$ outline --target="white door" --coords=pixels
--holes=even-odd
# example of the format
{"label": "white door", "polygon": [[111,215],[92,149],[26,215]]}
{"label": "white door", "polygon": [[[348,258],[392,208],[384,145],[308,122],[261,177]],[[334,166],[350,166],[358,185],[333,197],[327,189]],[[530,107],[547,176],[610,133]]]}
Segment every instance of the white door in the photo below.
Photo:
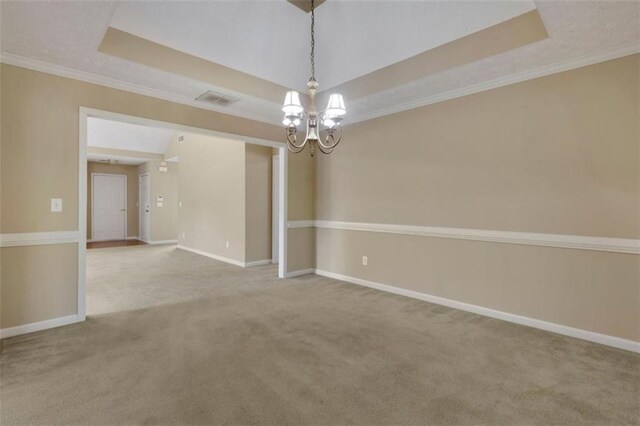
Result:
{"label": "white door", "polygon": [[92,239],[96,241],[117,240],[122,240],[126,239],[126,220],[127,216],[126,207],[126,175],[119,175],[92,174]]}
{"label": "white door", "polygon": [[276,264],[279,260],[279,219],[278,221],[279,213],[279,156],[273,156],[272,171],[272,263]]}
{"label": "white door", "polygon": [[150,242],[150,193],[149,174],[144,174],[140,176],[139,183],[139,218],[140,240],[147,242]]}

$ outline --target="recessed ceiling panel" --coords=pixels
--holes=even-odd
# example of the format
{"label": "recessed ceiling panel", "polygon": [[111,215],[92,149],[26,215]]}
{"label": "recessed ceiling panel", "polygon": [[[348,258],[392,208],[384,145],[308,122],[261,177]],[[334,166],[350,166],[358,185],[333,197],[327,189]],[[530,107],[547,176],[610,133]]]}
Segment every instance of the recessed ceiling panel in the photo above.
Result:
{"label": "recessed ceiling panel", "polygon": [[[121,2],[117,8],[111,23],[114,28],[160,44],[287,87],[303,90],[309,77],[309,34],[310,16],[285,1],[216,1],[212,2]],[[329,0],[316,10],[316,78],[320,84],[320,90],[324,90],[407,58],[535,9],[533,1],[380,1],[362,2]]]}

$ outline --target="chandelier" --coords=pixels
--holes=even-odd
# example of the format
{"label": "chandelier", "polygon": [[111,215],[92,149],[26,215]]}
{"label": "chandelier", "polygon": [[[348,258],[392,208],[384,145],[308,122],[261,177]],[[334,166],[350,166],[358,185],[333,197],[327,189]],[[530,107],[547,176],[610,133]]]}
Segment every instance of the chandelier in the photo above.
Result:
{"label": "chandelier", "polygon": [[[307,112],[301,104],[299,92],[295,91],[287,92],[282,110],[284,114],[283,124],[286,130],[287,144],[290,151],[294,153],[300,153],[309,143],[311,156],[314,156],[316,145],[323,154],[330,154],[342,139],[342,131],[340,124],[342,117],[346,112],[343,98],[341,94],[330,94],[327,108],[321,112],[317,111],[315,101],[318,85],[315,79],[315,62],[314,58],[315,44],[315,37],[314,28],[315,24],[314,5],[314,0],[311,0],[311,49],[310,53],[311,71],[311,77],[307,83],[309,98],[309,106]],[[297,138],[298,126],[306,121],[306,135],[304,140],[298,143]]]}

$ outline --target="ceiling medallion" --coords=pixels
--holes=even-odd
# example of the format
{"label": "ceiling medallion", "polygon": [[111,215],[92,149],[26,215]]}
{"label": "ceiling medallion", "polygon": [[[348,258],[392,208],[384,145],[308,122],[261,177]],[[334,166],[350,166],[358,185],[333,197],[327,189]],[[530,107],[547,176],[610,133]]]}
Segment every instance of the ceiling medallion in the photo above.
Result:
{"label": "ceiling medallion", "polygon": [[[310,102],[307,112],[301,104],[299,92],[295,91],[287,92],[282,110],[284,114],[283,124],[286,130],[288,149],[294,153],[300,153],[309,143],[311,156],[314,156],[316,145],[323,154],[330,154],[342,139],[342,130],[340,123],[346,111],[342,94],[330,94],[327,108],[319,114],[316,109],[315,101],[318,85],[315,79],[315,63],[314,59],[315,41],[314,27],[315,23],[314,6],[314,0],[311,0],[311,51],[310,55],[311,65],[311,77],[307,84]],[[298,126],[306,120],[306,138],[301,142],[297,144],[297,137]],[[320,124],[325,128],[321,133]]]}

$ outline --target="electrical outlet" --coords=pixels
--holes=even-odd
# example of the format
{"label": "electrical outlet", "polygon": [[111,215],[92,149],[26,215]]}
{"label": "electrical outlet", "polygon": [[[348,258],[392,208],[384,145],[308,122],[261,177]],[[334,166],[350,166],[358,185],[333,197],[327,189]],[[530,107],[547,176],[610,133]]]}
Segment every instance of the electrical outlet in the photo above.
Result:
{"label": "electrical outlet", "polygon": [[363,266],[367,266],[368,264],[368,258],[367,256],[363,256],[362,259],[362,264]]}
{"label": "electrical outlet", "polygon": [[58,198],[53,198],[49,201],[51,201],[51,212],[62,212],[62,199]]}
{"label": "electrical outlet", "polygon": [[184,231],[182,234],[182,239],[185,239],[186,238],[186,234]]}
{"label": "electrical outlet", "polygon": [[183,202],[179,201],[179,207],[182,207],[182,203]]}
{"label": "electrical outlet", "polygon": [[227,249],[231,246],[230,245],[229,241],[226,241],[226,247]]}

